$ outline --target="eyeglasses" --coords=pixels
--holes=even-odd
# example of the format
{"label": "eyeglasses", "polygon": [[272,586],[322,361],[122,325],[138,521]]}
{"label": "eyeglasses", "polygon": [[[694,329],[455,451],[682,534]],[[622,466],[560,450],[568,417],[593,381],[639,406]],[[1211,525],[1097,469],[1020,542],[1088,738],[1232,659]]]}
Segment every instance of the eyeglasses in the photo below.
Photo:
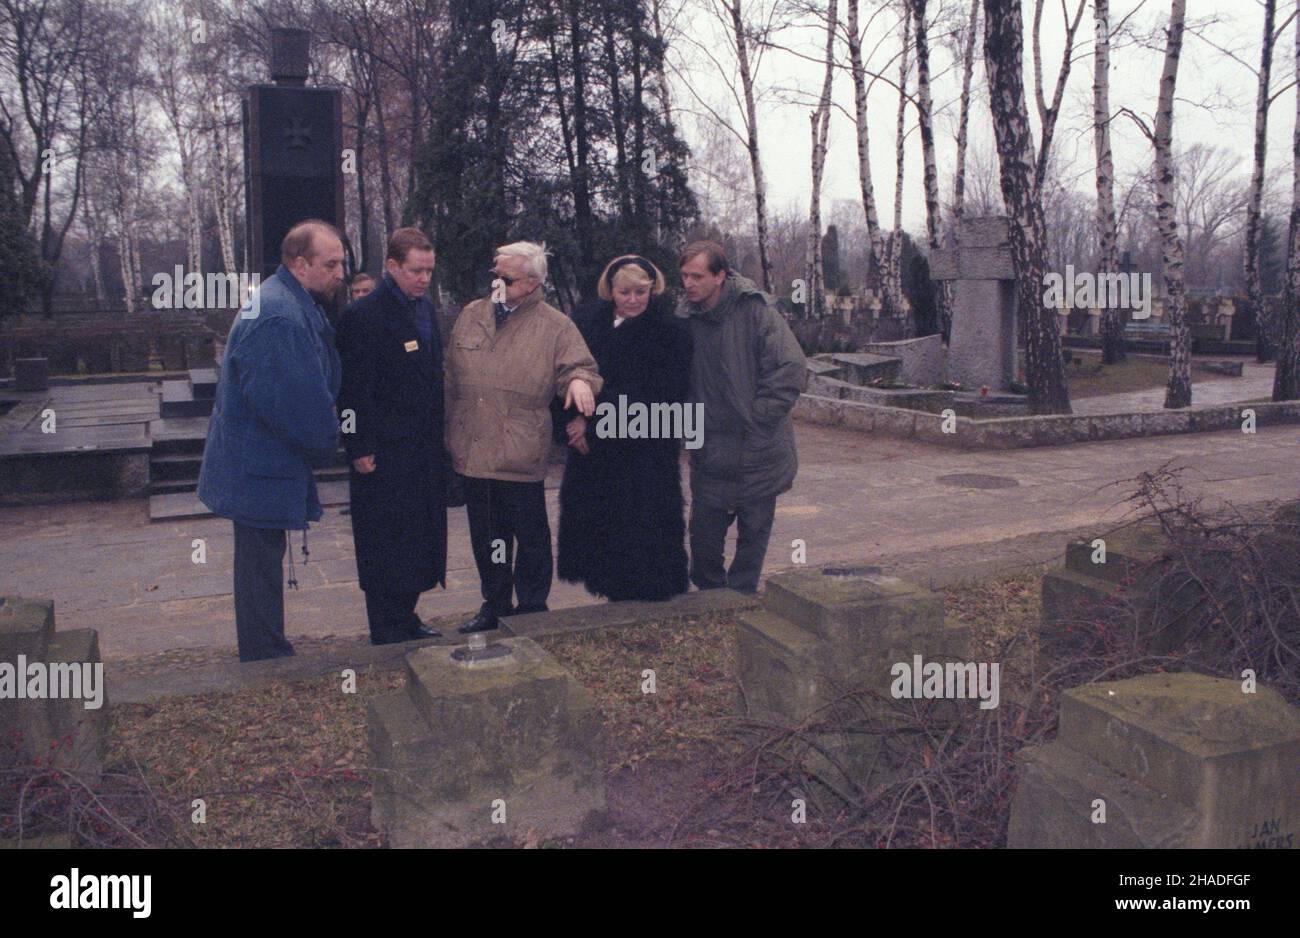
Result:
{"label": "eyeglasses", "polygon": [[522,278],[512,278],[499,273],[495,269],[490,269],[488,272],[496,279],[502,281],[506,286],[510,286]]}

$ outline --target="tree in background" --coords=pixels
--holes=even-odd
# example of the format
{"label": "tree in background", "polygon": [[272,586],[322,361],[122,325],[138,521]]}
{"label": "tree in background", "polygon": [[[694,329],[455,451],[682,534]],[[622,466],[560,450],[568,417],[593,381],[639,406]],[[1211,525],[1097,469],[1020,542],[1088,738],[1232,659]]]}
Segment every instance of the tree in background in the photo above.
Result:
{"label": "tree in background", "polygon": [[4,148],[0,148],[0,318],[19,315],[27,311],[45,288],[48,272],[41,261],[38,248],[23,222],[21,207],[16,191],[14,169]]}

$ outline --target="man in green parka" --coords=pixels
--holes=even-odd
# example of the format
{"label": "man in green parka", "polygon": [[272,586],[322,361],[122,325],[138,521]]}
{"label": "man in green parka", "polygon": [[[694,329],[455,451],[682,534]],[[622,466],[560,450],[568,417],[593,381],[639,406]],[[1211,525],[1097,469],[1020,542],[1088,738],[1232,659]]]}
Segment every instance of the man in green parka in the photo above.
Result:
{"label": "man in green parka", "polygon": [[[700,590],[727,586],[747,593],[756,593],[773,522],[777,495],[789,490],[797,471],[797,456],[790,412],[806,384],[806,359],[774,301],[751,281],[731,271],[724,250],[714,241],[700,241],[688,245],[678,261],[686,294],[676,313],[687,320],[694,344],[691,372],[691,401],[704,404],[703,446],[691,451],[691,512],[689,526],[692,580]],[[734,521],[737,525],[737,549],[729,569],[724,568],[725,535]]]}

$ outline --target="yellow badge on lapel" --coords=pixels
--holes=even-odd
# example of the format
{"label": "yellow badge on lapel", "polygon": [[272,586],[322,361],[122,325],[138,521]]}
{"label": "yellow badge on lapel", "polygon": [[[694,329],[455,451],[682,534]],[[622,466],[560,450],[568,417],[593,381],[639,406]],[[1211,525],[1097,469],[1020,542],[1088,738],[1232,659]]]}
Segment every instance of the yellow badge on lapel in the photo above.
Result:
{"label": "yellow badge on lapel", "polygon": [[404,343],[405,352],[412,352],[417,351],[419,347],[417,340],[411,340]]}

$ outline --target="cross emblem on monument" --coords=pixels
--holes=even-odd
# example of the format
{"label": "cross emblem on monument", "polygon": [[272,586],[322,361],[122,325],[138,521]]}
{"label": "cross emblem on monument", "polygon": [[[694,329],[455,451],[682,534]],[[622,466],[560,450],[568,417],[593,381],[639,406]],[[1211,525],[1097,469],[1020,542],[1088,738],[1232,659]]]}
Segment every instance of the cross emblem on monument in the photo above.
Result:
{"label": "cross emblem on monument", "polygon": [[311,129],[307,123],[300,118],[295,117],[291,119],[289,127],[286,132],[288,140],[287,146],[291,149],[299,149],[306,150],[313,139]]}

